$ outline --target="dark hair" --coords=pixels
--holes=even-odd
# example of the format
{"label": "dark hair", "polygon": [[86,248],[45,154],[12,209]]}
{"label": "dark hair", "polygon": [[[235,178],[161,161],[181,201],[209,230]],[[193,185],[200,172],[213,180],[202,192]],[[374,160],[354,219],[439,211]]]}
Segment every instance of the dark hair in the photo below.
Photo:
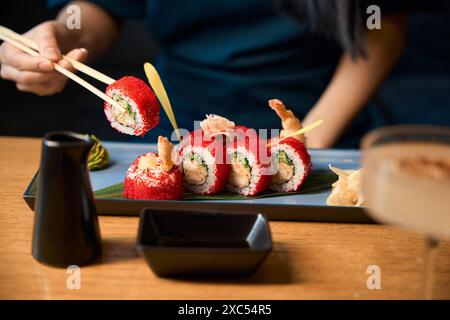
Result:
{"label": "dark hair", "polygon": [[284,12],[297,20],[308,24],[312,32],[319,33],[333,39],[337,40],[343,49],[350,54],[353,58],[366,55],[364,43],[364,38],[363,25],[359,0],[277,0],[279,8]]}

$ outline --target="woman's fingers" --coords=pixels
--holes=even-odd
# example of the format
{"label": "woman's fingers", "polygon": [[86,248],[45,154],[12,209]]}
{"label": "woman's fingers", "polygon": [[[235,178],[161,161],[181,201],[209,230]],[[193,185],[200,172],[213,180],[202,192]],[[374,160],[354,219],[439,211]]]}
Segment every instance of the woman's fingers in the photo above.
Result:
{"label": "woman's fingers", "polygon": [[[59,92],[63,89],[66,84],[68,80],[68,78],[64,75],[58,72],[54,72],[57,73],[54,75],[53,84],[55,87],[55,91]],[[66,54],[68,55],[67,56],[80,62],[84,62],[87,58],[87,51],[84,49],[75,49]],[[71,63],[66,60],[62,59],[57,63],[66,69],[72,72],[76,71]]]}
{"label": "woman's fingers", "polygon": [[55,62],[61,60],[61,54],[58,43],[56,35],[57,33],[54,25],[50,23],[44,23],[35,28],[35,32],[34,41],[38,44],[39,48],[39,53]]}
{"label": "woman's fingers", "polygon": [[[48,95],[60,92],[66,85],[68,78],[58,72],[54,68],[54,62],[75,73],[75,71],[71,63],[63,59],[58,43],[57,30],[54,22],[45,22],[26,32],[27,36],[38,44],[40,57],[27,54],[7,43],[3,43],[0,47],[0,63],[1,67],[0,76],[4,79],[16,82],[17,88],[21,91],[34,93],[40,95]],[[86,60],[88,53],[86,49],[75,49],[66,54],[67,56],[78,61],[83,62]]]}
{"label": "woman's fingers", "polygon": [[53,65],[47,58],[43,57],[35,57],[23,52],[22,51],[7,43],[3,43],[0,47],[0,63],[3,65],[8,65],[13,67],[19,70],[23,70],[37,72],[49,72],[53,71]]}
{"label": "woman's fingers", "polygon": [[[68,78],[56,71],[44,73],[31,71],[23,71],[8,65],[2,65],[0,74],[3,79],[14,81],[19,91],[35,93],[42,96],[45,95],[49,95],[61,92],[65,86],[68,80]],[[78,61],[82,62],[87,59],[88,53],[86,49],[76,49],[69,52],[67,56]],[[58,62],[58,64],[73,72],[75,71],[71,63],[64,59]]]}
{"label": "woman's fingers", "polygon": [[[88,56],[88,52],[86,49],[82,48],[80,49],[75,49],[67,53],[66,56],[80,62],[84,62],[86,61]],[[75,72],[75,70],[70,62],[67,61],[63,59],[57,63],[59,64],[65,68],[73,72]]]}
{"label": "woman's fingers", "polygon": [[55,26],[51,23],[44,23],[28,31],[27,35],[36,42],[39,47],[39,53],[42,55],[35,57],[23,52],[8,43],[3,43],[0,47],[0,63],[3,65],[9,65],[19,70],[37,72],[49,72],[53,71],[53,65],[49,59],[55,62],[61,60],[61,55],[57,39],[57,32]]}
{"label": "woman's fingers", "polygon": [[61,77],[60,79],[58,74],[53,77],[47,77],[39,82],[16,82],[17,89],[24,92],[28,92],[36,94],[40,96],[43,96],[55,94],[61,92],[64,88],[67,82],[67,77]]}
{"label": "woman's fingers", "polygon": [[48,95],[60,92],[64,87],[65,83],[64,79],[55,78],[56,75],[52,73],[43,73],[27,71],[21,71],[10,66],[2,66],[1,73],[2,78],[15,82],[17,89],[23,92],[28,92],[36,94],[42,96]]}
{"label": "woman's fingers", "polygon": [[88,50],[84,48],[79,48],[81,49],[76,49],[69,52],[68,55],[69,56],[74,59],[80,62],[85,62],[87,59],[89,55]]}
{"label": "woman's fingers", "polygon": [[43,84],[35,85],[30,86],[17,83],[16,86],[17,89],[22,92],[26,92],[35,94],[39,96],[46,96],[55,94],[61,91],[61,90],[58,91],[53,88]]}
{"label": "woman's fingers", "polygon": [[28,71],[21,71],[13,67],[8,65],[4,65],[1,69],[1,76],[3,79],[13,81],[25,85],[30,85],[44,82],[49,79],[48,74],[44,73]]}

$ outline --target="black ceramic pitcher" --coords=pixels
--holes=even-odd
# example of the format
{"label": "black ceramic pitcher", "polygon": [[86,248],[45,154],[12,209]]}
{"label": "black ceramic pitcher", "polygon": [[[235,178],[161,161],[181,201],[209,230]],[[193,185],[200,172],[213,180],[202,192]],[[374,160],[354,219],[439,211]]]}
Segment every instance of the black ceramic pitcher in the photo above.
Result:
{"label": "black ceramic pitcher", "polygon": [[35,218],[32,251],[34,258],[43,263],[59,267],[67,267],[71,265],[83,265],[97,258],[100,253],[100,234],[94,201],[88,173],[87,160],[90,149],[93,145],[93,141],[86,136],[70,132],[61,131],[47,134],[43,140],[41,162],[39,173],[37,195],[35,210]]}

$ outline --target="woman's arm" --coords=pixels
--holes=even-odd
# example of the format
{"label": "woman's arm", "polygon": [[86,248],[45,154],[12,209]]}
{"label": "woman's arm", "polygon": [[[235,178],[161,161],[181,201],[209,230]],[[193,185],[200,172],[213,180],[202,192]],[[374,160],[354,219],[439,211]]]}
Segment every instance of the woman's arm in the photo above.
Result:
{"label": "woman's arm", "polygon": [[324,119],[323,125],[306,134],[308,147],[317,148],[324,148],[331,147],[338,139],[352,120],[371,98],[402,54],[404,48],[407,30],[406,16],[390,16],[382,19],[380,30],[369,30],[365,32],[365,40],[367,55],[367,59],[359,58],[354,62],[348,54],[343,55],[328,86],[314,107],[309,111],[302,124],[307,125],[318,119]]}
{"label": "woman's arm", "polygon": [[[109,13],[96,4],[84,1],[72,1],[61,9],[56,19],[56,23],[61,29],[59,34],[64,35],[59,39],[59,43],[65,53],[75,48],[86,48],[89,52],[89,58],[93,59],[97,58],[110,48],[117,38],[119,29],[117,23]],[[81,22],[79,30],[75,29],[71,30],[67,29],[66,22],[70,15],[66,10],[70,5],[75,5],[79,6],[81,14]]]}

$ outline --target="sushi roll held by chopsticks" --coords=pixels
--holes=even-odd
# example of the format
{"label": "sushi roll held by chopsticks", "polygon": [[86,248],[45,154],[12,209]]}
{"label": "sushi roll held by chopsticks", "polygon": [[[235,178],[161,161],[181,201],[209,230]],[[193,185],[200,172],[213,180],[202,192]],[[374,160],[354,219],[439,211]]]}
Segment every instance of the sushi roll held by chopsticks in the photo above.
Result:
{"label": "sushi roll held by chopsticks", "polygon": [[185,138],[181,144],[182,148],[180,152],[181,164],[183,171],[183,176],[184,186],[186,190],[197,194],[216,194],[224,190],[230,169],[230,165],[226,161],[226,156],[225,137],[233,130],[235,126],[234,122],[222,117],[215,115],[207,115],[205,120],[200,123],[201,128],[193,131]]}
{"label": "sushi roll held by chopsticks", "polygon": [[173,146],[166,137],[159,136],[158,141],[158,153],[151,152],[140,156],[132,163],[127,172],[124,185],[124,197],[133,199],[150,200],[178,200],[182,198],[183,190],[182,173],[181,168],[172,161],[172,154]]}
{"label": "sushi roll held by chopsticks", "polygon": [[301,186],[311,172],[311,160],[304,143],[305,139],[304,134],[294,134],[302,128],[300,120],[294,114],[291,110],[286,109],[285,105],[279,99],[273,99],[269,101],[269,105],[277,114],[281,118],[283,131],[282,129],[280,133],[280,137],[271,140],[271,148],[272,162],[276,170],[271,179],[270,189],[280,192],[285,192],[298,191]]}
{"label": "sushi roll held by chopsticks", "polygon": [[159,124],[159,111],[160,109],[158,99],[150,87],[145,84],[145,82],[137,78],[129,76],[125,76],[109,85],[106,89],[106,95],[110,97],[122,107],[121,109],[105,101],[104,107],[104,111],[108,120],[113,128],[122,133],[131,135],[142,136]]}

